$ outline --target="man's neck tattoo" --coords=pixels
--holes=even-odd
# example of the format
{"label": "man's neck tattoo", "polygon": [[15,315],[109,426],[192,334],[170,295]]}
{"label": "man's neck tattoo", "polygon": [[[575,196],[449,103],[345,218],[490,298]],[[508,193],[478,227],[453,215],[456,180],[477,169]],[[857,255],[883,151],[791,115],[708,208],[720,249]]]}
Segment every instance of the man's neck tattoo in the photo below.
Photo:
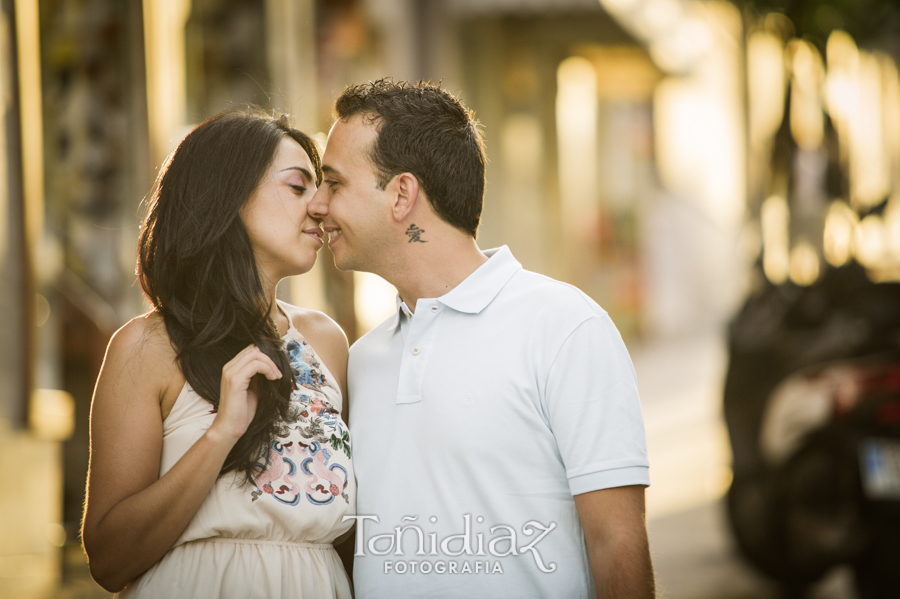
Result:
{"label": "man's neck tattoo", "polygon": [[421,237],[425,232],[425,230],[418,227],[414,224],[411,224],[405,232],[409,237],[408,243],[416,242],[425,243],[428,241],[421,238]]}

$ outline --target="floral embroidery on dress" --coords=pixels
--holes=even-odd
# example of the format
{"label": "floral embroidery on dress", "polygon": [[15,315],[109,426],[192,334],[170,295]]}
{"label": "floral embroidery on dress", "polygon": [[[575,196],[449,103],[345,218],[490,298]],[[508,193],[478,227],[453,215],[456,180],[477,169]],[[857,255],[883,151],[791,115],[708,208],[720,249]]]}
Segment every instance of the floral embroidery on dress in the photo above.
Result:
{"label": "floral embroidery on dress", "polygon": [[349,480],[347,468],[331,459],[338,452],[342,452],[349,460],[352,456],[350,436],[338,410],[333,407],[323,391],[324,387],[336,388],[327,378],[312,348],[305,339],[287,341],[285,346],[294,379],[291,401],[296,405],[297,421],[285,427],[282,435],[271,443],[264,463],[260,463],[261,473],[255,478],[256,488],[252,493],[252,501],[256,501],[264,492],[286,505],[297,505],[304,496],[313,505],[327,505],[340,495],[349,504],[349,498],[345,490]]}
{"label": "floral embroidery on dress", "polygon": [[[339,463],[329,464],[331,455],[325,447],[315,442],[308,445],[290,442],[284,443],[273,441],[270,447],[264,470],[255,480],[257,487],[252,493],[252,501],[256,501],[263,493],[269,494],[279,502],[294,506],[298,504],[304,496],[313,505],[328,505],[339,495],[349,504],[349,497],[345,491],[349,478],[346,468]],[[307,479],[305,485],[297,480],[298,472]]]}
{"label": "floral embroidery on dress", "polygon": [[[323,386],[335,387],[327,381],[315,354],[306,340],[296,341],[287,342],[286,348],[295,380],[301,389],[295,388],[291,398],[301,406],[299,417],[294,428],[304,437],[343,452],[348,458],[352,458],[352,453],[349,433],[338,412],[330,403],[321,392]],[[318,393],[316,397],[304,392],[304,388]]]}

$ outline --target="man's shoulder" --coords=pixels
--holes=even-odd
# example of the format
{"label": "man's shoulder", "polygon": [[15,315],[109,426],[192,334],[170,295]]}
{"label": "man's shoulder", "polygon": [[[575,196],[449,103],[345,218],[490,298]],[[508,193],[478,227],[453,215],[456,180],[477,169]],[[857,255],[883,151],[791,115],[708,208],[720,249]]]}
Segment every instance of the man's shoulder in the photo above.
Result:
{"label": "man's shoulder", "polygon": [[378,347],[383,345],[386,336],[392,334],[397,324],[398,315],[395,313],[389,316],[377,325],[358,338],[350,347],[350,352],[351,356],[367,348]]}
{"label": "man's shoulder", "polygon": [[529,310],[546,310],[550,312],[565,312],[577,317],[587,318],[594,315],[605,315],[606,311],[594,300],[579,288],[573,285],[533,271],[522,269],[514,275],[505,289],[509,301],[520,302],[524,300]]}

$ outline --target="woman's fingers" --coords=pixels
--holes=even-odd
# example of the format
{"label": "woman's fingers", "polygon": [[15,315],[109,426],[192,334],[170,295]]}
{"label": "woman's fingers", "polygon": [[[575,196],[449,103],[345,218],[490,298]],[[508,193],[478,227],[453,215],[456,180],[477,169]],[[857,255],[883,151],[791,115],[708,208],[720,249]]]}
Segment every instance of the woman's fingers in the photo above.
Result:
{"label": "woman's fingers", "polygon": [[249,385],[249,380],[256,374],[262,374],[270,380],[274,380],[281,378],[282,374],[273,361],[266,356],[264,356],[265,359],[259,358],[255,358],[245,364],[241,365],[235,374],[238,380],[246,380]]}
{"label": "woman's fingers", "polygon": [[281,378],[282,374],[273,360],[254,345],[248,345],[223,367],[221,383],[219,407],[214,425],[227,434],[236,438],[241,436],[247,429],[255,414],[258,402],[256,395],[250,388],[250,383],[255,374],[261,374],[271,381]]}
{"label": "woman's fingers", "polygon": [[271,358],[265,354],[255,345],[251,344],[245,348],[223,367],[223,378],[228,377],[235,381],[245,381],[247,385],[254,374],[260,373],[270,380],[275,380],[284,376]]}

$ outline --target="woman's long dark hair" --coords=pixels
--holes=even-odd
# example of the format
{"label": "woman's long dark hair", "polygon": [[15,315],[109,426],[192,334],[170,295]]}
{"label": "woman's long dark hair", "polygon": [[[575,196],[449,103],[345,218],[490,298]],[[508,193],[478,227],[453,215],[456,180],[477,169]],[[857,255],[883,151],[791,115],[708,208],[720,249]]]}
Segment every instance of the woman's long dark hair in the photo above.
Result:
{"label": "woman's long dark hair", "polygon": [[285,435],[285,425],[296,420],[290,402],[292,384],[291,369],[276,328],[270,317],[268,304],[248,236],[240,216],[240,210],[250,198],[273,161],[278,144],[286,135],[301,144],[316,169],[317,183],[322,183],[321,161],[316,145],[309,137],[289,125],[285,116],[278,118],[253,108],[222,113],[202,123],[184,138],[161,171],[149,198],[149,209],[140,234],[137,274],[143,291],[165,322],[165,327],[186,380],[201,397],[218,407],[222,367],[251,342],[256,344],[287,375],[273,382],[257,374],[250,383],[258,397],[258,407],[249,428],[229,453],[220,473],[242,471],[251,484],[270,443],[277,435]]}

